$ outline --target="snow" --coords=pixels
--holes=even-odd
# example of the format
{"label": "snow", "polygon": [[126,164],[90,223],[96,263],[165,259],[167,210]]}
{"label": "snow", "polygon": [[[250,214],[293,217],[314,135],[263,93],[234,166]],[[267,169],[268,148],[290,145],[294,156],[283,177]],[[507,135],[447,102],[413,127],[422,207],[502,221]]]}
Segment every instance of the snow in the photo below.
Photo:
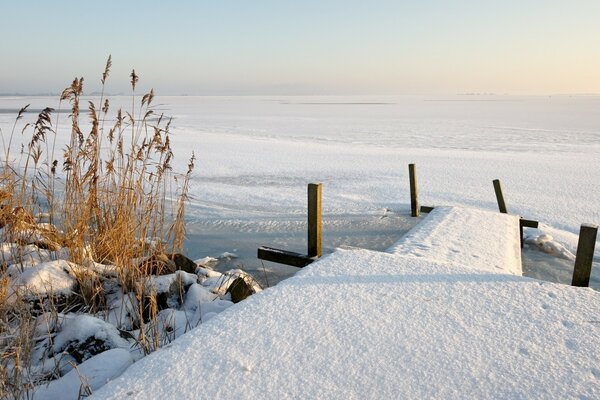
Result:
{"label": "snow", "polygon": [[176,271],[175,273],[166,275],[162,275],[158,276],[154,275],[150,277],[150,281],[148,285],[152,290],[158,293],[168,292],[171,286],[175,283],[182,286],[188,286],[196,282],[198,278],[198,276],[194,274],[188,273],[184,271]]}
{"label": "snow", "polygon": [[127,350],[116,348],[101,353],[89,359],[78,366],[59,379],[52,381],[47,385],[42,385],[36,388],[35,393],[35,399],[55,400],[72,399],[77,399],[80,394],[84,394],[97,389],[120,375],[133,363],[133,359]]}
{"label": "snow", "polygon": [[15,277],[13,287],[21,287],[31,294],[38,295],[59,294],[70,294],[76,283],[73,271],[77,266],[69,261],[62,260],[44,262],[33,266],[27,266],[20,272],[21,267],[14,265],[9,268],[9,276]]}
{"label": "snow", "polygon": [[34,245],[30,244],[22,246],[12,243],[0,243],[0,262],[5,263],[9,266],[15,264],[17,259],[23,261],[17,265],[20,267],[35,265],[40,263],[58,259],[67,259],[69,255],[67,250],[64,248],[58,251],[52,251],[41,249]]}
{"label": "snow", "polygon": [[519,217],[482,210],[460,207],[436,207],[424,220],[390,248],[387,252],[415,256],[443,262],[457,262],[477,268],[489,271],[497,270],[518,275],[522,274],[519,222]]}
{"label": "snow", "polygon": [[199,398],[341,398],[597,398],[600,394],[600,335],[597,318],[600,313],[600,302],[594,290],[542,282],[519,276],[472,268],[458,264],[364,250],[340,250],[303,269],[295,276],[236,305],[178,339],[169,346],[137,362],[120,377],[97,391],[93,397],[98,399]]}
{"label": "snow", "polygon": [[554,240],[552,236],[546,233],[542,233],[538,235],[529,235],[524,238],[526,243],[533,245],[540,249],[544,252],[560,258],[567,259],[565,260],[575,261],[575,255],[561,243]]}

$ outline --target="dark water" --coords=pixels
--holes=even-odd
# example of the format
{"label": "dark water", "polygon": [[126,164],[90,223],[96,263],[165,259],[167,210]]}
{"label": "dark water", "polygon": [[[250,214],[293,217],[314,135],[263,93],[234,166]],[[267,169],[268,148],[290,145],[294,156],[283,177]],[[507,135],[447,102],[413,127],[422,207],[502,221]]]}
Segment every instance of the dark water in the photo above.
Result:
{"label": "dark water", "polygon": [[[221,257],[214,268],[222,272],[237,267],[253,275],[264,286],[271,286],[297,272],[299,268],[259,260],[256,256],[257,248],[263,245],[300,253],[306,253],[307,241],[306,237],[307,225],[305,220],[300,217],[291,216],[274,219],[239,220],[207,219],[191,220],[187,225],[187,238],[185,248],[190,258],[218,257],[224,253],[234,253],[236,257],[227,256]],[[402,214],[385,215],[323,216],[323,253],[328,254],[340,247],[357,247],[380,251],[387,249],[414,226],[421,219]]]}
{"label": "dark water", "polygon": [[[296,273],[299,269],[295,267],[259,260],[256,255],[257,248],[263,245],[300,253],[306,253],[306,220],[297,216],[281,216],[272,218],[240,219],[195,218],[188,222],[185,247],[188,257],[195,259],[207,257],[219,258],[211,267],[221,272],[238,268],[250,273],[265,287],[272,286]],[[406,213],[384,215],[323,216],[323,253],[328,254],[341,247],[355,247],[379,251],[384,251],[397,241],[424,217],[412,218]],[[547,254],[536,247],[526,244],[522,251],[523,275],[529,277],[546,281],[570,285],[573,271],[573,262]],[[600,263],[595,261],[589,286],[600,291]]]}

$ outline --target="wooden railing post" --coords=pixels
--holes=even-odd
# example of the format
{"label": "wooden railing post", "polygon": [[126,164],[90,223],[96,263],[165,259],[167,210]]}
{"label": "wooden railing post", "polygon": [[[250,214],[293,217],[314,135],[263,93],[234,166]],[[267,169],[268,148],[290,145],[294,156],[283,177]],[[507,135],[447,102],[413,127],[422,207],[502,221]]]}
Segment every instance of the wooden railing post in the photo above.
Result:
{"label": "wooden railing post", "polygon": [[500,180],[496,179],[497,180],[493,180],[493,184],[496,196],[499,209],[500,213],[507,213],[507,209],[506,204],[504,199],[500,182]]}
{"label": "wooden railing post", "polygon": [[582,224],[580,230],[573,275],[572,282],[572,286],[584,287],[588,287],[590,278],[594,253],[598,227],[597,225],[587,224]]}
{"label": "wooden railing post", "polygon": [[411,208],[411,217],[419,217],[418,197],[418,193],[416,175],[416,164],[409,164],[409,174],[410,186]]}
{"label": "wooden railing post", "polygon": [[322,184],[317,184],[312,183],[308,185],[308,257],[321,257],[322,253],[321,228],[322,224],[321,215],[321,210]]}
{"label": "wooden railing post", "polygon": [[520,238],[521,248],[525,247],[524,246],[524,227],[536,228],[537,229],[539,225],[539,222],[537,221],[520,218],[519,221],[520,234]]}

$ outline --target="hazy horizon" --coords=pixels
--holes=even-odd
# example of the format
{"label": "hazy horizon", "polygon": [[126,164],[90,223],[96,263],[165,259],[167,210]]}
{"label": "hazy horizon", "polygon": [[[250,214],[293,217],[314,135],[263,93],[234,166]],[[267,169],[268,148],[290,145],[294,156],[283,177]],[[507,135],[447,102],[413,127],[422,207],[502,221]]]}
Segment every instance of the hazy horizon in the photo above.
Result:
{"label": "hazy horizon", "polygon": [[113,66],[106,88],[109,93],[129,94],[129,74],[134,67],[140,77],[138,93],[154,88],[160,95],[434,95],[476,93],[523,95],[600,94],[600,24],[600,2],[583,0],[574,4],[556,0],[510,0],[500,4],[490,1],[458,1],[426,0],[418,3],[383,0],[368,2],[332,0],[291,3],[272,0],[248,1],[183,1],[171,4],[154,1],[84,3],[66,0],[49,3],[38,1],[4,4],[0,23],[3,61],[0,65],[0,93],[31,95],[59,93],[77,76],[84,76],[85,93],[100,91],[100,77],[108,55],[112,54]]}

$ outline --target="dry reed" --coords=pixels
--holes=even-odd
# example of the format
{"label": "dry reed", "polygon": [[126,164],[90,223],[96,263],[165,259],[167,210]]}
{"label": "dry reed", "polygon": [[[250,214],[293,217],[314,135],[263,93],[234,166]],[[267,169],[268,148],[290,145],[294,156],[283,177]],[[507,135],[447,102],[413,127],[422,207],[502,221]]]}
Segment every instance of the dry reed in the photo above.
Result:
{"label": "dry reed", "polygon": [[[146,329],[142,309],[147,304],[150,308],[151,327],[156,327],[156,299],[146,299],[143,288],[152,270],[141,266],[138,258],[155,254],[181,252],[185,233],[185,207],[194,160],[193,154],[186,172],[180,176],[172,172],[173,153],[170,144],[170,121],[161,115],[154,119],[154,91],[144,94],[136,108],[135,91],[139,78],[134,69],[131,73],[132,106],[130,110],[116,109],[114,120],[108,118],[110,104],[103,91],[113,63],[110,55],[101,77],[102,91],[98,103],[82,101],[84,78],[77,78],[61,93],[58,111],[64,102],[68,102],[70,109],[69,140],[60,157],[56,157],[59,116],[58,112],[53,124],[54,109],[44,108],[33,124],[19,125],[29,105],[18,112],[7,140],[2,136],[4,159],[0,172],[0,227],[2,231],[2,242],[25,245],[33,242],[24,232],[43,238],[33,243],[39,248],[48,250],[67,249],[70,261],[83,266],[95,262],[116,266],[119,283],[125,293],[134,293],[140,306],[138,317],[140,331],[139,343],[146,354],[159,346],[160,334],[156,329]],[[7,261],[1,259],[2,265],[0,282],[0,397],[27,398],[31,380],[23,372],[27,367],[33,336],[34,313],[31,304],[21,298],[7,303],[9,280],[6,276]],[[88,312],[101,312],[105,306],[101,278],[95,272],[82,268],[75,274],[78,290],[72,301]],[[30,137],[16,152],[17,131],[20,127],[23,138],[29,131]],[[34,218],[39,214],[46,215],[50,225],[43,229]],[[13,263],[25,263],[18,247],[11,256]],[[179,187],[172,194],[171,187]]]}

